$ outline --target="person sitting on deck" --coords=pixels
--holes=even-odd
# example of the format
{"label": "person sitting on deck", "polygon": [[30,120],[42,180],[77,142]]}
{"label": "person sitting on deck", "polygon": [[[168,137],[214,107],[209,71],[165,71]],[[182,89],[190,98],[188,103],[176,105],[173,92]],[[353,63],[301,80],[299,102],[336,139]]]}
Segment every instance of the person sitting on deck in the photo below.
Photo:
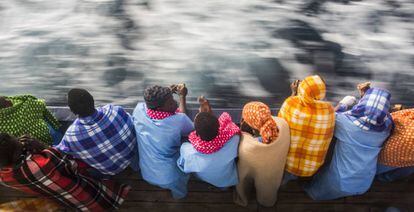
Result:
{"label": "person sitting on deck", "polygon": [[48,110],[44,101],[30,95],[7,96],[0,96],[0,132],[7,133],[16,136],[21,136],[25,134],[29,134],[48,145],[52,145],[52,143],[58,143],[62,137],[62,133],[59,132],[60,124],[56,118]]}
{"label": "person sitting on deck", "polygon": [[312,199],[317,200],[329,200],[349,196],[363,194],[369,189],[374,179],[376,172],[378,155],[384,142],[390,134],[393,126],[393,122],[389,112],[391,95],[388,91],[378,88],[370,88],[369,83],[362,86],[358,86],[362,97],[356,105],[350,110],[346,107],[338,107],[336,114],[336,122],[335,133],[336,141],[331,162],[322,168],[320,172],[316,174],[310,184],[305,187],[305,190]]}
{"label": "person sitting on deck", "polygon": [[225,112],[221,114],[219,118],[214,115],[211,109],[209,102],[203,97],[199,97],[200,107],[199,111],[194,120],[195,131],[191,132],[189,136],[189,142],[183,143],[180,149],[180,157],[177,161],[178,166],[184,173],[193,173],[200,179],[217,187],[224,188],[236,185],[238,180],[236,161],[240,136],[240,129],[232,120],[229,114]]}
{"label": "person sitting on deck", "polygon": [[242,113],[241,126],[242,133],[239,148],[238,172],[240,181],[236,188],[234,195],[234,202],[243,206],[248,206],[249,196],[255,189],[258,203],[264,206],[269,207],[273,206],[277,199],[277,193],[283,176],[285,165],[290,143],[290,133],[288,123],[281,118],[271,116],[271,112],[268,106],[261,102],[250,102],[244,106]]}
{"label": "person sitting on deck", "polygon": [[69,107],[74,114],[78,115],[78,117],[67,130],[61,142],[56,148],[86,163],[94,169],[89,170],[93,176],[99,178],[112,176],[121,172],[131,164],[132,168],[137,170],[136,139],[135,131],[132,119],[128,113],[123,108],[119,106],[108,105],[95,109],[93,97],[89,92],[83,89],[71,89],[68,94],[68,103]]}
{"label": "person sitting on deck", "polygon": [[391,135],[387,140],[384,145],[380,153],[377,170],[377,179],[381,181],[392,181],[404,178],[414,173],[414,108],[397,111],[390,114],[394,122],[395,126]]}
{"label": "person sitting on deck", "polygon": [[[169,87],[153,86],[146,88],[144,92],[144,97],[145,103],[138,103],[133,113],[133,118],[137,136],[139,156],[139,163],[143,179],[149,183],[163,188],[171,190],[172,196],[177,199],[185,197],[187,193],[187,186],[189,175],[182,172],[177,165],[177,160],[179,157],[179,152],[183,137],[188,135],[194,128],[193,124],[189,117],[185,114],[186,110],[186,96],[188,91],[184,84],[180,84]],[[173,97],[173,93],[177,93],[180,98],[180,112],[177,112],[178,105]]]}
{"label": "person sitting on deck", "polygon": [[47,148],[44,144],[33,138],[25,136],[18,138],[9,135],[5,133],[0,133],[0,184],[33,195],[37,195],[47,198],[56,202],[63,206],[79,211],[108,211],[118,209],[123,202],[130,189],[128,185],[115,184],[109,181],[103,181],[101,182],[89,177],[81,167],[86,165],[82,165],[68,155],[62,153],[56,149],[51,147]]}
{"label": "person sitting on deck", "polygon": [[324,162],[326,154],[333,136],[335,121],[334,107],[328,102],[322,101],[326,94],[326,85],[322,78],[317,75],[307,77],[302,81],[297,80],[291,84],[292,92],[292,96],[287,98],[281,107],[278,116],[286,120],[289,124],[291,137],[291,143],[286,164],[286,170],[282,184],[286,184],[289,180],[296,179],[298,176],[303,177],[309,177],[315,174]]}

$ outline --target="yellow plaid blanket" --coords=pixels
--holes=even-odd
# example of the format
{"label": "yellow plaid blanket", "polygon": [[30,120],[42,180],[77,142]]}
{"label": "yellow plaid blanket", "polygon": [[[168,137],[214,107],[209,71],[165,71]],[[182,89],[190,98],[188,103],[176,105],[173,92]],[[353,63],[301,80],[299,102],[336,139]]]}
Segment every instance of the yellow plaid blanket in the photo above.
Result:
{"label": "yellow plaid blanket", "polygon": [[18,212],[36,211],[49,212],[62,211],[62,210],[59,205],[51,200],[46,199],[42,198],[30,198],[32,199],[27,199],[10,202],[4,203],[0,205],[0,212],[11,212],[9,211]]}
{"label": "yellow plaid blanket", "polygon": [[290,127],[291,137],[291,142],[286,164],[286,171],[297,176],[307,177],[313,175],[323,163],[331,141],[333,136],[335,121],[335,116],[334,109],[330,103],[322,101],[326,94],[326,90],[325,83],[318,75],[306,77],[298,86],[298,96],[292,96],[286,99],[281,108],[278,116],[285,119],[288,123]]}

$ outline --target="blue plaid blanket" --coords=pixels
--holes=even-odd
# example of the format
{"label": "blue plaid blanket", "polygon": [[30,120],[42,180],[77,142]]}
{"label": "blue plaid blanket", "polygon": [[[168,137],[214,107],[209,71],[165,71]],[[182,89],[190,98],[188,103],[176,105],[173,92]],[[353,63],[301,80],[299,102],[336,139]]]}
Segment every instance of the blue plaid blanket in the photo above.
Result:
{"label": "blue plaid blanket", "polygon": [[76,119],[73,124],[69,127],[60,144],[55,147],[60,150],[71,155],[75,158],[80,159],[103,174],[108,175],[114,175],[120,172],[126,168],[137,154],[136,145],[136,136],[134,126],[130,116],[123,108],[118,106],[106,105],[106,106],[98,108],[96,112],[91,116]]}
{"label": "blue plaid blanket", "polygon": [[393,123],[392,118],[390,114],[390,101],[391,95],[388,91],[378,88],[370,88],[355,106],[349,111],[345,112],[349,119],[356,125],[361,128],[365,130],[371,130],[379,132],[383,131],[389,127],[393,127]]}

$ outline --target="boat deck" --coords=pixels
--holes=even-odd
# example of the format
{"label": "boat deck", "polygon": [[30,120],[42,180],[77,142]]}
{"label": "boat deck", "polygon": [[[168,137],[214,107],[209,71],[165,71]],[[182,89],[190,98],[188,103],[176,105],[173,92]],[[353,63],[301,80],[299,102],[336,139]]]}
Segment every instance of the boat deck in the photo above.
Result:
{"label": "boat deck", "polygon": [[[233,188],[224,191],[191,177],[188,188],[189,192],[186,198],[179,200],[174,200],[171,196],[169,191],[151,185],[142,180],[140,174],[128,169],[113,178],[115,181],[131,185],[132,189],[120,209],[120,211],[149,211],[154,212],[161,211],[194,212],[192,211],[203,212],[221,211],[232,212],[245,212],[285,211],[294,212],[298,211],[319,212],[341,211],[364,212],[376,212],[383,211],[388,207],[393,206],[398,208],[402,211],[414,211],[414,176],[406,180],[389,183],[375,182],[369,191],[363,195],[343,198],[337,200],[325,201],[315,201],[309,198],[302,188],[306,180],[290,182],[280,188],[276,205],[270,208],[261,207],[254,199],[255,194],[252,194],[252,199],[247,207],[238,206],[233,203]],[[34,197],[0,185],[0,203],[25,198]],[[67,126],[74,117],[67,109],[57,108],[51,108],[51,111]],[[235,110],[230,112],[234,120],[238,120],[240,111]],[[193,110],[189,113],[193,115],[197,112]],[[214,111],[219,113],[219,110]]]}
{"label": "boat deck", "polygon": [[[302,188],[305,181],[293,181],[280,188],[276,205],[270,208],[260,207],[254,199],[254,193],[248,207],[237,206],[233,202],[233,188],[224,191],[193,178],[189,181],[189,192],[186,198],[179,200],[174,200],[171,196],[169,191],[151,185],[142,180],[139,174],[129,169],[114,178],[115,181],[126,183],[133,187],[119,211],[149,211],[154,212],[161,211],[194,212],[192,211],[203,212],[219,211],[234,212],[250,212],[283,211],[295,212],[297,211],[320,212],[337,211],[370,212],[384,211],[387,207],[392,206],[399,208],[402,211],[414,211],[414,178],[391,183],[374,182],[373,186],[366,194],[359,196],[343,198],[337,200],[325,201],[315,201],[309,198]],[[25,198],[34,197],[15,190],[0,185],[0,203]]]}

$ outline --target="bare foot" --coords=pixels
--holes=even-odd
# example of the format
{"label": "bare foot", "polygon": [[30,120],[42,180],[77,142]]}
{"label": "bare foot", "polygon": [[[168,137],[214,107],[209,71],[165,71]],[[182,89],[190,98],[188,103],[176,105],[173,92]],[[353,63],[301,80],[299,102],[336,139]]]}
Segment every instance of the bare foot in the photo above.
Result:
{"label": "bare foot", "polygon": [[198,97],[198,101],[200,105],[199,112],[207,112],[211,113],[212,112],[211,105],[210,105],[208,100],[203,96],[199,96],[201,97]]}

